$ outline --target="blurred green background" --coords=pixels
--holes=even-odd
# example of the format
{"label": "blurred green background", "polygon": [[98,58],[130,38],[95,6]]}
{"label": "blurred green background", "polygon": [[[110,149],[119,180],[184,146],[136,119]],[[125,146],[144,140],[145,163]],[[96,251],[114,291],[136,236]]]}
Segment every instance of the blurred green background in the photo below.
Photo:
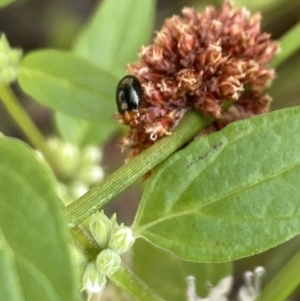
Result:
{"label": "blurred green background", "polygon": [[[70,49],[79,31],[92,14],[101,1],[91,0],[20,0],[7,7],[0,9],[0,31],[5,33],[11,45],[15,47],[21,47],[25,53],[39,48],[49,48]],[[263,30],[271,33],[273,39],[277,39],[300,20],[300,0],[255,0],[249,1],[237,0],[233,2],[238,6],[246,6],[253,12],[260,11],[263,16]],[[258,255],[236,261],[234,265],[235,288],[239,287],[243,280],[243,273],[247,270],[253,270],[256,266],[261,265],[265,267],[267,271],[264,281],[268,282],[300,247],[300,237],[296,237],[290,241],[278,247]],[[276,78],[269,92],[273,98],[272,110],[300,104],[300,50],[278,69]],[[106,210],[111,213],[116,211],[120,219],[130,224],[135,214],[141,191],[141,185],[134,185],[121,194]],[[158,30],[166,18],[176,14],[180,14],[181,8],[185,6],[191,6],[200,10],[207,5],[214,5],[219,6],[222,1],[158,0],[154,30]],[[39,128],[47,135],[51,134],[55,129],[52,118],[52,112],[26,96],[20,90],[16,84],[14,88],[19,98]],[[124,163],[124,158],[120,153],[116,146],[119,134],[115,134],[104,146],[104,158],[102,163],[107,174]],[[0,102],[0,129],[4,134],[24,139],[23,135],[9,117]],[[293,301],[300,300],[300,287],[289,300]]]}

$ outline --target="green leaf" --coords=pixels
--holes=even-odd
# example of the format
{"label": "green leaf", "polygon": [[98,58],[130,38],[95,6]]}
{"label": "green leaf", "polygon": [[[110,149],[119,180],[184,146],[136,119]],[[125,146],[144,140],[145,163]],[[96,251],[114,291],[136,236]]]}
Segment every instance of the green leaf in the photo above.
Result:
{"label": "green leaf", "polygon": [[198,139],[163,163],[149,179],[134,224],[135,235],[140,235],[158,246],[172,251],[184,259],[202,262],[213,262],[228,261],[261,252],[288,240],[300,232],[300,192],[299,188],[300,176],[300,137],[299,133],[300,121],[300,107],[277,111],[230,124],[223,130]]}
{"label": "green leaf", "polygon": [[124,74],[126,64],[137,59],[137,54],[139,47],[148,42],[151,35],[153,25],[156,0],[150,0],[143,1],[137,0],[129,0],[116,2],[115,0],[104,0],[100,5],[90,22],[80,34],[74,47],[75,52],[85,58],[90,60],[100,67],[110,71],[119,76]]}
{"label": "green leaf", "polygon": [[[125,68],[126,64],[137,59],[138,49],[144,44],[148,42],[152,31],[156,0],[141,1],[137,0],[128,0],[117,3],[113,0],[102,1],[91,20],[79,35],[74,46],[74,53],[88,60],[103,69],[108,70],[119,78],[125,73]],[[95,124],[74,119],[64,118],[60,115],[56,119],[58,128],[62,136],[69,141],[82,145],[101,143],[109,137],[118,127],[117,122]],[[71,131],[74,126],[77,130]],[[79,121],[79,126],[74,124]]]}
{"label": "green leaf", "polygon": [[116,112],[115,99],[115,88],[117,84],[117,80],[109,73],[101,70],[95,67],[88,62],[68,52],[53,50],[43,50],[34,52],[26,56],[22,62],[19,77],[19,82],[24,91],[41,103],[53,109],[79,118],[107,122],[111,122],[113,113]]}
{"label": "green leaf", "polygon": [[2,300],[17,301],[22,300],[20,284],[16,278],[15,280],[16,267],[14,263],[13,253],[9,251],[9,247],[2,232],[0,227],[0,267],[1,265],[0,274],[0,295]]}
{"label": "green leaf", "polygon": [[100,122],[94,122],[76,118],[62,113],[56,112],[55,117],[55,121],[59,132],[63,139],[81,147],[84,147],[90,145],[95,145],[102,144],[120,127],[117,122],[108,123]]}
{"label": "green leaf", "polygon": [[197,294],[202,297],[207,295],[206,285],[209,281],[214,287],[218,282],[219,280],[226,276],[231,275],[232,269],[232,263],[209,263],[205,264],[192,262],[183,260],[169,252],[162,249],[157,248],[144,240],[139,239],[134,245],[133,258],[134,270],[139,277],[165,299],[175,301],[181,301],[186,299],[186,293],[187,285],[186,278],[191,275],[196,278],[197,290]]}
{"label": "green leaf", "polygon": [[4,7],[16,1],[17,0],[0,0],[0,8]]}
{"label": "green leaf", "polygon": [[47,301],[68,300],[76,300],[76,290],[67,241],[68,237],[66,226],[63,219],[63,215],[55,192],[56,184],[47,166],[41,162],[37,155],[23,143],[16,140],[0,137],[0,155],[2,159],[0,163],[0,268],[0,292],[1,300],[26,300],[30,301],[41,300]]}

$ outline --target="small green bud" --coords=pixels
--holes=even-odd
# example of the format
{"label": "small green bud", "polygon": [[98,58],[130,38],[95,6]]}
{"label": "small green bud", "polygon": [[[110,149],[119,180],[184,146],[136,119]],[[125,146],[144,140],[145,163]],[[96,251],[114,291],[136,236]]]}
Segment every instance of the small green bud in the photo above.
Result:
{"label": "small green bud", "polygon": [[9,66],[5,66],[7,67],[2,68],[0,76],[0,82],[4,83],[5,84],[9,84],[16,80],[17,75],[14,68]]}
{"label": "small green bud", "polygon": [[9,51],[10,50],[10,46],[6,37],[4,34],[1,34],[0,39],[0,52],[4,52],[4,53]]}
{"label": "small green bud", "polygon": [[115,227],[119,227],[118,223],[117,222],[117,218],[116,213],[114,213],[111,218],[110,220],[112,225],[112,229],[117,228]]}
{"label": "small green bud", "polygon": [[22,51],[18,49],[11,48],[4,34],[3,33],[0,37],[0,83],[9,84],[16,80],[18,73],[19,62],[20,62],[22,55]]}
{"label": "small green bud", "polygon": [[86,290],[89,293],[93,294],[97,294],[102,292],[105,286],[107,281],[105,275],[100,271],[99,270],[96,265],[95,262],[90,262],[87,266],[84,272],[83,277],[82,286],[82,290]]}
{"label": "small green bud", "polygon": [[130,227],[124,226],[123,224],[119,226],[114,228],[108,244],[108,247],[114,251],[120,254],[123,253],[129,249],[133,244],[135,240],[132,231]]}
{"label": "small green bud", "polygon": [[0,67],[1,67],[5,65],[7,65],[7,61],[8,59],[6,54],[2,52],[1,51],[0,49]]}
{"label": "small green bud", "polygon": [[101,248],[105,248],[107,247],[109,238],[111,234],[111,231],[112,227],[110,219],[104,214],[103,209],[100,213],[98,212],[92,215],[90,219],[90,229],[91,233],[95,240]]}
{"label": "small green bud", "polygon": [[120,267],[121,263],[121,259],[120,255],[109,249],[105,249],[98,254],[96,261],[97,268],[103,273],[107,276],[110,276],[116,272]]}
{"label": "small green bud", "polygon": [[20,55],[21,57],[22,53],[20,50],[16,49],[11,49],[8,53],[8,60],[10,63],[10,64],[14,65],[18,65],[20,60]]}

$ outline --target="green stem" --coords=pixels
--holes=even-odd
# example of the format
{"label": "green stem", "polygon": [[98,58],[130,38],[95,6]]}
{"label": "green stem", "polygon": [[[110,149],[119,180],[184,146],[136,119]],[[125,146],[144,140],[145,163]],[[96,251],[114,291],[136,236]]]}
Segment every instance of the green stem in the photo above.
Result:
{"label": "green stem", "polygon": [[282,37],[281,38],[279,42],[280,44],[281,52],[276,56],[275,57],[270,64],[271,67],[276,68],[281,64],[293,54],[300,48],[300,38],[299,40],[300,32],[300,22],[297,24],[292,28]]}
{"label": "green stem", "polygon": [[111,277],[110,275],[110,280],[114,282],[116,286],[117,286],[128,293],[136,298],[136,300],[143,301],[165,301],[161,297],[157,296],[143,281],[129,269],[124,265],[123,264],[117,272],[115,272]]}
{"label": "green stem", "polygon": [[69,226],[74,227],[88,217],[97,210],[103,207],[110,200],[119,193],[164,160],[174,152],[192,139],[201,130],[208,125],[212,121],[201,117],[200,114],[193,111],[189,111],[180,123],[172,135],[164,138],[158,141],[151,147],[142,152],[141,154],[135,157],[128,163],[120,167],[119,169],[108,176],[100,183],[92,188],[84,195],[72,203],[67,208],[67,214]]}
{"label": "green stem", "polygon": [[300,282],[300,272],[299,274],[300,266],[300,251],[298,251],[292,258],[280,271],[268,284],[262,292],[261,296],[258,301],[279,301],[286,300],[291,294],[298,286]]}
{"label": "green stem", "polygon": [[0,98],[9,113],[13,119],[27,137],[34,147],[40,151],[43,155],[55,174],[58,178],[62,178],[60,171],[54,158],[47,148],[47,146],[43,136],[27,113],[19,103],[17,99],[12,91],[9,86],[4,85],[0,85]]}
{"label": "green stem", "polygon": [[89,261],[94,261],[101,250],[96,242],[89,232],[87,230],[85,226],[81,224],[81,225],[75,227],[71,229],[71,242],[77,247],[88,257]]}

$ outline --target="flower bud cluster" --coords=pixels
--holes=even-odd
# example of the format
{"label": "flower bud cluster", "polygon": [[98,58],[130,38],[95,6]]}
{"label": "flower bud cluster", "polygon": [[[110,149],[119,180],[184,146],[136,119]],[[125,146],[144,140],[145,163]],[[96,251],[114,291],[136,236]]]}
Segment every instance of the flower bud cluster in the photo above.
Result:
{"label": "flower bud cluster", "polygon": [[119,225],[116,221],[116,215],[114,214],[111,219],[107,218],[103,211],[94,214],[90,219],[90,229],[91,233],[95,240],[102,249],[109,249],[113,251],[118,254],[126,252],[133,244],[135,240],[132,232],[131,228],[124,225],[123,223]]}
{"label": "flower bud cluster", "polygon": [[47,146],[58,164],[64,177],[64,183],[59,182],[59,194],[63,202],[67,205],[88,191],[91,186],[102,180],[104,176],[104,172],[99,163],[102,157],[102,152],[97,146],[88,146],[81,149],[77,145],[55,138],[50,138],[47,142]]}
{"label": "flower bud cluster", "polygon": [[121,259],[120,255],[113,251],[109,249],[105,249],[99,253],[95,261],[88,263],[83,274],[82,283],[82,290],[86,291],[88,295],[88,300],[93,296],[97,297],[97,301],[99,299],[105,287],[107,282],[107,278],[114,274],[121,266]]}
{"label": "flower bud cluster", "polygon": [[[267,67],[268,63],[278,51],[278,44],[270,40],[270,35],[260,31],[261,18],[260,14],[251,15],[247,8],[235,9],[229,0],[225,0],[221,8],[208,7],[201,13],[191,8],[184,8],[182,12],[183,16],[175,16],[166,20],[162,28],[157,34],[152,45],[142,47],[139,54],[141,60],[128,66],[128,71],[139,78],[143,89],[143,100],[137,117],[138,127],[131,128],[128,134],[119,142],[122,149],[130,148],[129,158],[133,157],[165,135],[169,135],[189,108],[194,108],[206,116],[218,119],[220,126],[237,119],[241,119],[268,111],[271,98],[263,93],[264,89],[270,85],[275,75],[274,70]],[[232,113],[222,113],[222,105],[229,100],[234,101],[233,107],[237,109]],[[115,115],[119,120],[122,117]]]}
{"label": "flower bud cluster", "polygon": [[6,85],[10,84],[16,80],[18,72],[19,63],[21,59],[22,55],[22,50],[13,48],[11,48],[4,34],[3,34],[1,35],[0,36],[0,84],[6,84]]}
{"label": "flower bud cluster", "polygon": [[113,215],[111,219],[107,218],[103,211],[94,214],[89,220],[91,234],[102,250],[97,256],[96,260],[88,264],[84,273],[82,289],[87,291],[90,298],[94,294],[100,296],[106,284],[106,278],[114,274],[121,266],[121,259],[120,254],[128,250],[134,242],[134,238],[132,234],[132,230],[128,227],[124,226],[124,224],[119,225],[116,221],[116,215]]}

